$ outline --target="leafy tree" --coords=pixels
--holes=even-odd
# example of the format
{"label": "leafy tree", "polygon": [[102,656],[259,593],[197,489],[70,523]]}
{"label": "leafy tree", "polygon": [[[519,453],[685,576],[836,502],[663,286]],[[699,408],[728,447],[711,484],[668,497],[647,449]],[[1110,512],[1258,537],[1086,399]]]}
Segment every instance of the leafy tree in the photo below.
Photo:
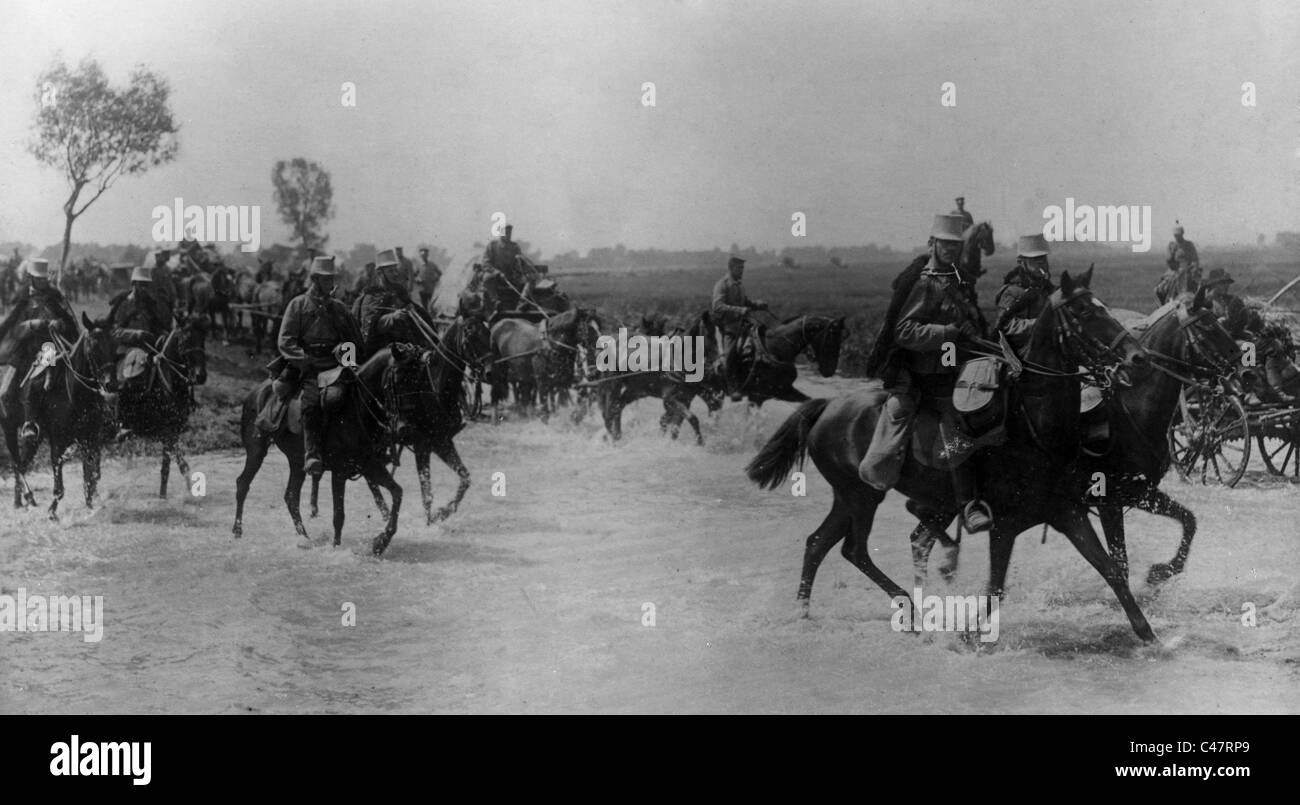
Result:
{"label": "leafy tree", "polygon": [[[177,126],[169,106],[170,88],[166,82],[143,66],[135,67],[124,90],[112,88],[98,62],[86,59],[74,70],[57,60],[37,78],[36,95],[35,138],[27,148],[41,163],[63,170],[71,192],[63,205],[65,223],[59,267],[60,274],[68,262],[73,224],[121,175],[137,175],[174,159],[178,149]],[[83,192],[93,193],[83,201]]]}
{"label": "leafy tree", "polygon": [[329,237],[323,233],[324,223],[334,216],[330,175],[317,163],[299,157],[290,161],[278,160],[273,168],[272,177],[274,197],[281,219],[290,227],[292,234],[291,240],[297,243],[303,251],[310,248],[315,248],[323,252]]}

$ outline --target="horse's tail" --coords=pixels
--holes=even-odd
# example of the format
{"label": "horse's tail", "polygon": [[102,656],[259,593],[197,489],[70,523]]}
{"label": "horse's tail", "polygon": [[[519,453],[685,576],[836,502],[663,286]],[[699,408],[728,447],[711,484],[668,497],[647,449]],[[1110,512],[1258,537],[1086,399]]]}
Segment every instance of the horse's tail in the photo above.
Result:
{"label": "horse's tail", "polygon": [[831,400],[824,398],[806,401],[786,420],[746,467],[747,477],[762,488],[774,489],[783,484],[795,465],[802,467],[806,456],[808,432],[824,411]]}

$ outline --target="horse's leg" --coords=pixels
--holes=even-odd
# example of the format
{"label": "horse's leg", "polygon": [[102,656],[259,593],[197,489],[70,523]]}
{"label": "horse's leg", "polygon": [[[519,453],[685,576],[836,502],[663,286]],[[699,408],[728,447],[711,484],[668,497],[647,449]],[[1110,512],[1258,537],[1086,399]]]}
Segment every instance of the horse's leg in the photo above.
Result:
{"label": "horse's leg", "polygon": [[440,459],[458,474],[458,486],[454,497],[449,503],[440,508],[430,523],[436,523],[448,518],[457,511],[460,504],[471,484],[470,473],[460,457],[454,445],[450,439],[434,442],[433,449]]}
{"label": "horse's leg", "polygon": [[803,611],[803,615],[807,618],[812,587],[817,570],[830,549],[851,533],[852,515],[837,491],[830,512],[816,530],[807,537],[800,584],[797,595],[797,600]]}
{"label": "horse's leg", "polygon": [[388,503],[384,499],[379,485],[369,478],[366,478],[366,483],[381,514],[386,520],[389,516],[390,510]]}
{"label": "horse's leg", "polygon": [[1061,513],[1051,525],[1067,536],[1081,554],[1102,576],[1111,587],[1126,613],[1135,632],[1144,642],[1152,642],[1158,639],[1139,607],[1128,585],[1127,578],[1116,561],[1106,552],[1088,520],[1087,512],[1071,508]]}
{"label": "horse's leg", "polygon": [[315,519],[318,515],[318,500],[321,476],[312,476],[311,481],[310,506],[309,517]]}
{"label": "horse's leg", "polygon": [[911,596],[891,579],[872,562],[868,548],[868,541],[876,510],[885,495],[869,487],[869,492],[846,496],[852,520],[852,525],[849,539],[845,540],[841,550],[843,556],[879,586],[893,599],[901,597],[911,600]]}
{"label": "horse's leg", "polygon": [[1098,507],[1098,514],[1110,555],[1127,579],[1129,569],[1127,555],[1125,531],[1122,506],[1116,503],[1100,503]]}
{"label": "horse's leg", "polygon": [[50,458],[54,484],[53,497],[48,512],[50,521],[58,521],[57,507],[64,494],[63,469],[63,455],[66,447],[51,432],[50,445]]}
{"label": "horse's leg", "polygon": [[242,538],[242,517],[245,501],[253,479],[258,472],[267,454],[270,444],[270,439],[259,435],[251,438],[246,435],[244,441],[246,452],[246,457],[244,466],[236,481],[236,516],[232,533],[235,538]]}
{"label": "horse's leg", "polygon": [[188,463],[180,448],[179,440],[172,441],[172,453],[178,469],[182,476],[183,484],[187,484],[191,483],[190,470]]}
{"label": "horse's leg", "polygon": [[1197,527],[1197,520],[1192,511],[1157,488],[1152,486],[1137,503],[1138,507],[1151,513],[1173,518],[1181,522],[1183,535],[1174,558],[1168,563],[1155,563],[1148,569],[1147,584],[1155,585],[1163,582],[1183,571]]}
{"label": "horse's leg", "polygon": [[386,467],[381,462],[375,461],[370,464],[366,472],[366,477],[389,491],[392,498],[391,512],[384,530],[373,539],[372,546],[372,551],[375,556],[381,555],[388,546],[395,533],[402,497],[402,490]]}
{"label": "horse's leg", "polygon": [[[346,484],[348,479],[346,474],[336,471],[331,471],[331,477],[334,537],[333,546],[338,547],[341,542],[341,535],[345,519],[345,496]],[[318,477],[313,477],[314,487],[318,486]]]}
{"label": "horse's leg", "polygon": [[167,496],[167,489],[170,471],[170,466],[171,458],[168,441],[164,440],[162,444],[162,454],[160,476],[159,497],[165,499]]}
{"label": "horse's leg", "polygon": [[93,508],[95,498],[97,494],[97,487],[101,474],[101,453],[99,445],[93,441],[93,435],[90,440],[84,441],[79,446],[82,456],[83,478],[83,486],[87,508]]}
{"label": "horse's leg", "polygon": [[300,509],[301,493],[306,474],[301,461],[290,460],[290,473],[284,496],[284,500],[288,509],[297,534],[304,539],[310,539],[302,521]]}
{"label": "horse's leg", "polygon": [[421,445],[417,448],[413,449],[423,505],[426,515],[426,524],[431,525],[435,522],[432,510],[432,493],[430,471],[430,454],[427,447]]}
{"label": "horse's leg", "polygon": [[4,436],[11,460],[11,464],[14,476],[14,508],[19,510],[23,507],[26,482],[24,475],[26,468],[21,465],[17,436],[18,422],[6,420],[3,424]]}

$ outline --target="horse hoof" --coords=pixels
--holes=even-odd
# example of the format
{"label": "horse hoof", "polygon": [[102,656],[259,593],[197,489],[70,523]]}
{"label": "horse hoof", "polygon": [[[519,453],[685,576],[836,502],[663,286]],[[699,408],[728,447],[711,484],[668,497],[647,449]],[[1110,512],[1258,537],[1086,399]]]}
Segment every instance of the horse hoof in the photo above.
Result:
{"label": "horse hoof", "polygon": [[238,539],[242,537],[242,528],[237,525],[232,529],[233,538]]}
{"label": "horse hoof", "polygon": [[388,546],[381,535],[374,538],[372,542],[372,555],[377,557],[381,556],[387,547]]}
{"label": "horse hoof", "polygon": [[1150,566],[1147,577],[1147,584],[1153,586],[1164,582],[1172,578],[1175,574],[1168,564],[1160,563]]}

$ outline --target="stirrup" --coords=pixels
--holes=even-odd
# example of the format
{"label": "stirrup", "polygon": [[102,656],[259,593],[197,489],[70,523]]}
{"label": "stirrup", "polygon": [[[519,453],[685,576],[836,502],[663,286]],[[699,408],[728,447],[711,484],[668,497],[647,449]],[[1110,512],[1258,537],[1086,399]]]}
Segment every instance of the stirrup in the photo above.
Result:
{"label": "stirrup", "polygon": [[987,531],[992,527],[993,517],[990,507],[983,500],[973,500],[966,503],[962,515],[963,523],[967,532],[976,533]]}

